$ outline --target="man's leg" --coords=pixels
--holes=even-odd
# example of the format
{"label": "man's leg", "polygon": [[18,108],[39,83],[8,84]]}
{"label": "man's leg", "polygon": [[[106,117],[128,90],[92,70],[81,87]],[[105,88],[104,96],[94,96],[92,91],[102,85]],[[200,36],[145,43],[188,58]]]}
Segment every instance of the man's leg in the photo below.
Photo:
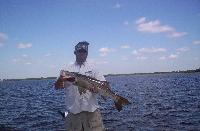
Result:
{"label": "man's leg", "polygon": [[67,131],[82,131],[82,128],[81,117],[80,113],[76,114],[69,113],[65,120],[65,124]]}
{"label": "man's leg", "polygon": [[102,117],[99,109],[98,109],[94,112],[85,112],[84,115],[84,119],[81,120],[85,120],[83,122],[84,131],[104,131],[104,125],[103,127]]}

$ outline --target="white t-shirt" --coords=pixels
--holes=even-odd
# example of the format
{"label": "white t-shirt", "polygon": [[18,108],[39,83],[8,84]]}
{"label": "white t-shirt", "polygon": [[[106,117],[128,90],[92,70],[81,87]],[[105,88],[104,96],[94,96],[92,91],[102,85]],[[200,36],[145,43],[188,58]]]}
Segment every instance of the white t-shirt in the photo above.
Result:
{"label": "white t-shirt", "polygon": [[[66,105],[67,107],[68,112],[75,114],[79,113],[83,111],[94,112],[99,106],[97,100],[97,94],[93,93],[92,93],[88,90],[84,93],[80,94],[78,90],[78,87],[69,82],[65,82]],[[72,72],[78,72],[78,73],[92,77],[102,81],[105,81],[105,79],[103,75],[98,72],[98,71],[93,69],[91,65],[89,65],[86,61],[81,67],[75,63],[68,67],[67,68],[66,70]]]}

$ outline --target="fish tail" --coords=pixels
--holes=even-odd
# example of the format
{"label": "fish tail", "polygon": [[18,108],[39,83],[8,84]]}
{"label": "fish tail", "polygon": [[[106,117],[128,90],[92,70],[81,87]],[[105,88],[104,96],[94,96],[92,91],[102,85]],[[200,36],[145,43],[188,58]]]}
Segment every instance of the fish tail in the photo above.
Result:
{"label": "fish tail", "polygon": [[119,111],[121,111],[124,104],[125,105],[130,104],[130,103],[127,99],[122,97],[118,95],[116,96],[117,100],[117,101],[114,102],[115,104],[116,109]]}

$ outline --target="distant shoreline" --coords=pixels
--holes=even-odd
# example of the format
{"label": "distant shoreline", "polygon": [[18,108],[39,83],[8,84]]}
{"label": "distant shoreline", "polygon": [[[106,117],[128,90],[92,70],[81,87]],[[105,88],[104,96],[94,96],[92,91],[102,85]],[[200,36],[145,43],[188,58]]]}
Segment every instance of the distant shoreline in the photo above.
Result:
{"label": "distant shoreline", "polygon": [[47,78],[42,77],[40,78],[30,78],[16,79],[3,79],[3,81],[14,81],[27,80],[44,80],[47,79],[45,80],[53,79],[57,79],[57,77],[45,77]]}
{"label": "distant shoreline", "polygon": [[123,74],[108,74],[104,76],[109,76],[122,75],[139,75],[152,74],[163,74],[176,73],[193,73],[200,72],[200,68],[193,70],[179,71],[163,72],[159,72],[145,73],[137,73]]}
{"label": "distant shoreline", "polygon": [[[105,77],[110,76],[119,76],[124,75],[122,76],[127,75],[125,76],[134,75],[139,75],[154,74],[162,74],[177,73],[195,73],[200,72],[200,68],[193,70],[179,71],[164,72],[159,72],[145,73],[136,73],[122,74],[110,74],[104,75]],[[53,79],[57,79],[57,77],[45,77],[47,78],[42,77],[40,78],[31,78],[17,79],[4,79],[0,81],[13,81],[28,80],[44,80],[47,79],[45,80]]]}
{"label": "distant shoreline", "polygon": [[167,74],[180,73],[200,73],[198,72],[155,72],[151,73],[137,73],[123,74],[111,74],[103,75],[107,77],[108,76],[119,76],[126,75],[124,76],[133,75],[146,75],[150,74],[148,75],[157,74]]}

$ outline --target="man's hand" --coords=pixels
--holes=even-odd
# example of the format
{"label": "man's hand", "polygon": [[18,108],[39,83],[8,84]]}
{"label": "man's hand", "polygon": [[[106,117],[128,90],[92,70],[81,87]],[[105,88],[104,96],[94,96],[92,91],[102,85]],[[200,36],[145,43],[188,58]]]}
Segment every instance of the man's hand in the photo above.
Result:
{"label": "man's hand", "polygon": [[55,85],[55,89],[63,89],[64,87],[64,81],[62,76],[60,76],[56,82]]}
{"label": "man's hand", "polygon": [[55,89],[63,89],[64,87],[64,83],[65,81],[74,82],[75,80],[75,78],[74,77],[66,76],[65,77],[61,75],[58,79],[55,84]]}

